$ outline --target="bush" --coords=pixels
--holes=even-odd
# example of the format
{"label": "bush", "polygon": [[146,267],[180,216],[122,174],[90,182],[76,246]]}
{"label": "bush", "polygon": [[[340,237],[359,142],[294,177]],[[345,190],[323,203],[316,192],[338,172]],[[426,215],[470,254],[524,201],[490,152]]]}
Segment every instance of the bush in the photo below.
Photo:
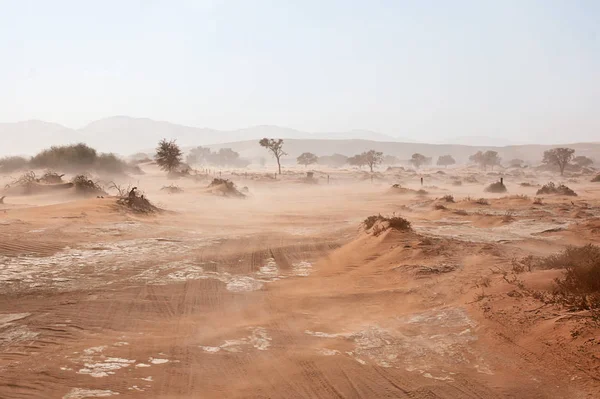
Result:
{"label": "bush", "polygon": [[600,182],[600,175],[598,175],[592,179],[591,182]]}
{"label": "bush", "polygon": [[86,196],[102,196],[107,194],[101,186],[96,182],[91,179],[85,175],[78,175],[71,180],[75,188],[76,193]]}
{"label": "bush", "polygon": [[0,158],[0,173],[8,173],[24,169],[28,166],[29,162],[26,158],[18,156],[9,156],[7,157]]}
{"label": "bush", "polygon": [[54,146],[42,151],[33,157],[30,162],[32,167],[75,171],[80,172],[93,170],[100,172],[115,174],[124,174],[129,168],[128,164],[112,153],[104,153],[98,154],[96,150],[82,143],[74,145]]}
{"label": "bush", "polygon": [[455,202],[453,195],[449,194],[446,195],[441,198],[446,202],[453,203]]}
{"label": "bush", "polygon": [[537,267],[545,269],[565,269],[565,274],[563,278],[556,279],[556,285],[555,294],[560,301],[565,304],[579,310],[589,309],[590,310],[600,310],[600,247],[592,244],[588,244],[581,247],[576,247],[570,246],[562,252],[542,259],[536,262]]}
{"label": "bush", "polygon": [[387,226],[379,226],[374,233],[376,235],[385,230],[390,229],[398,230],[402,231],[411,230],[411,223],[407,220],[399,216],[393,215],[390,217],[386,217],[380,214],[367,217],[363,222],[364,227],[367,230],[377,227],[378,222],[387,224]]}
{"label": "bush", "polygon": [[137,191],[137,187],[132,187],[129,191],[126,196],[122,196],[117,200],[117,204],[122,206],[136,213],[152,213],[160,211],[160,209],[154,205],[142,194]]}
{"label": "bush", "polygon": [[487,187],[486,187],[484,191],[486,192],[495,193],[503,193],[507,192],[507,189],[505,185],[500,181],[501,182],[496,182],[491,184]]}
{"label": "bush", "polygon": [[483,198],[479,198],[478,200],[474,201],[476,204],[483,205],[489,205],[489,201],[487,199]]}
{"label": "bush", "polygon": [[549,182],[549,183],[543,186],[537,191],[536,195],[548,194],[552,194],[570,196],[578,196],[575,192],[564,184],[557,185],[553,182]]}

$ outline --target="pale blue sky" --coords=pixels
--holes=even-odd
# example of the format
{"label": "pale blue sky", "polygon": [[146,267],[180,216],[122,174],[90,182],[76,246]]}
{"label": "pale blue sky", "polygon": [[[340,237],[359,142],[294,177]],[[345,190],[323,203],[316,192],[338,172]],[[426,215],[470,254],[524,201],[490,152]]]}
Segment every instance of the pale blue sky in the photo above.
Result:
{"label": "pale blue sky", "polygon": [[544,141],[600,141],[600,0],[473,0],[469,1],[247,0],[109,0],[95,1],[73,0],[0,0],[0,122],[40,119],[78,128],[95,119],[115,115],[145,117],[202,127],[228,129],[268,123],[310,131],[340,131],[350,129],[368,129],[424,141],[439,141],[451,136],[490,136],[525,142]]}

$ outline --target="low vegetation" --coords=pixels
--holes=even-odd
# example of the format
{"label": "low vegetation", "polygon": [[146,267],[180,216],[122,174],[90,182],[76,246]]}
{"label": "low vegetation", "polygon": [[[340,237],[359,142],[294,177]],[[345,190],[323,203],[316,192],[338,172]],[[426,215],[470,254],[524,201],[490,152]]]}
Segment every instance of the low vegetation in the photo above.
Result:
{"label": "low vegetation", "polygon": [[399,216],[393,215],[389,217],[383,216],[380,214],[374,215],[368,217],[363,221],[363,225],[366,230],[372,230],[375,235],[377,235],[386,230],[391,229],[401,231],[407,231],[412,229],[411,224],[409,221]]}
{"label": "low vegetation", "polygon": [[229,197],[246,198],[246,195],[236,188],[235,183],[227,179],[214,178],[212,182],[209,184],[208,188],[212,190],[216,194],[224,196]]}
{"label": "low vegetation", "polygon": [[571,189],[563,184],[556,185],[554,182],[550,182],[543,186],[537,191],[536,195],[555,195],[574,196],[578,195]]}
{"label": "low vegetation", "polygon": [[86,175],[77,175],[71,181],[75,188],[76,193],[81,195],[88,196],[103,196],[107,194],[101,185]]}
{"label": "low vegetation", "polygon": [[449,194],[446,195],[441,198],[446,202],[453,203],[455,202],[453,195]]}
{"label": "low vegetation", "polygon": [[488,205],[490,204],[488,200],[484,198],[480,198],[476,200],[473,202],[479,205]]}
{"label": "low vegetation", "polygon": [[140,213],[145,214],[154,213],[160,211],[160,209],[154,205],[142,194],[138,192],[137,187],[132,187],[129,191],[126,196],[122,196],[117,200],[117,204],[135,213]]}
{"label": "low vegetation", "polygon": [[493,193],[503,193],[507,192],[507,189],[502,180],[497,182],[493,183],[486,187],[484,191],[486,192]]}
{"label": "low vegetation", "polygon": [[170,185],[166,186],[162,186],[161,190],[170,194],[174,194],[183,193],[184,191],[181,187],[174,185]]}
{"label": "low vegetation", "polygon": [[596,176],[590,181],[593,182],[600,182],[600,174]]}

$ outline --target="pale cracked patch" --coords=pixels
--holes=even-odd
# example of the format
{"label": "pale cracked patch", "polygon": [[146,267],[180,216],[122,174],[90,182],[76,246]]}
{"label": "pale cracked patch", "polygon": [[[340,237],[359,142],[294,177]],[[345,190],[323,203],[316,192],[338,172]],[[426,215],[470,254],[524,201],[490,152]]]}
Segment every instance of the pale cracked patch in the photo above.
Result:
{"label": "pale cracked patch", "polygon": [[250,328],[251,334],[246,337],[238,339],[227,340],[219,346],[199,346],[203,351],[214,354],[219,352],[222,350],[228,352],[241,352],[244,347],[251,346],[256,349],[262,351],[267,350],[271,345],[272,338],[268,334],[266,329],[262,327]]}
{"label": "pale cracked patch", "polygon": [[[441,380],[452,380],[451,372],[444,371],[459,367],[473,367],[480,372],[491,373],[483,358],[474,353],[470,344],[478,338],[473,331],[477,324],[470,319],[464,310],[459,308],[446,308],[397,318],[384,327],[373,324],[361,330],[349,333],[329,333],[306,330],[305,333],[314,337],[352,341],[355,347],[353,351],[345,353],[362,363],[367,360],[382,367],[398,367],[418,371],[426,377]],[[330,352],[319,349],[320,353],[328,356]]]}
{"label": "pale cracked patch", "polygon": [[94,398],[109,397],[115,395],[119,395],[119,393],[108,390],[87,389],[79,388],[73,388],[70,392],[63,396],[63,399],[77,399]]}
{"label": "pale cracked patch", "polygon": [[85,367],[81,369],[76,373],[81,374],[87,374],[93,377],[99,378],[103,377],[107,377],[109,375],[114,375],[116,371],[123,368],[128,367],[136,361],[134,360],[125,359],[119,358],[114,358],[110,357],[105,359],[101,362],[93,363],[85,363],[84,365]]}
{"label": "pale cracked patch", "polygon": [[149,358],[149,363],[156,365],[164,364],[169,362],[169,359],[155,358],[151,358],[153,357]]}

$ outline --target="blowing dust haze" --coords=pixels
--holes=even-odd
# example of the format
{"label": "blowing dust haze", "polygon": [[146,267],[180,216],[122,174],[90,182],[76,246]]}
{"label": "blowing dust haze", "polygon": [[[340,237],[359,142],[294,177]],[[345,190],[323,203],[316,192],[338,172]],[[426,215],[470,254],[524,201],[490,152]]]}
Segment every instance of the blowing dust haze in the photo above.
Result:
{"label": "blowing dust haze", "polygon": [[0,2],[0,42],[5,62],[0,64],[0,277],[0,398],[369,398],[457,399],[468,398],[600,398],[600,151],[600,26],[600,4],[591,1],[441,2],[291,1],[108,1],[97,3],[65,1]]}

